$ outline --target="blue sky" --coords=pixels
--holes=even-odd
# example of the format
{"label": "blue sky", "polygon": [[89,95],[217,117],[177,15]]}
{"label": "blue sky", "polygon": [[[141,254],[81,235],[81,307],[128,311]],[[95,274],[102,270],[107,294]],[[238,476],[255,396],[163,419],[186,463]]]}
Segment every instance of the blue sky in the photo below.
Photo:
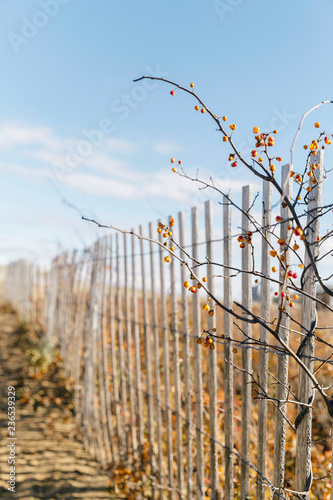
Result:
{"label": "blue sky", "polygon": [[[212,175],[220,180],[227,191],[231,187],[236,197],[243,183],[253,182],[256,190],[262,185],[242,168],[231,170],[227,160],[229,149],[221,140],[208,116],[194,112],[194,99],[179,92],[171,98],[170,87],[159,83],[152,87],[131,81],[143,74],[161,75],[185,85],[194,82],[196,90],[211,109],[219,115],[224,114],[237,124],[236,143],[247,150],[252,146],[252,126],[268,127],[272,122],[279,131],[276,141],[276,151],[288,162],[291,142],[303,112],[320,101],[333,98],[332,89],[333,72],[331,62],[333,4],[331,0],[274,2],[235,0],[178,2],[87,0],[2,0],[0,8],[0,55],[2,63],[0,133],[1,210],[0,219],[0,264],[25,256],[46,260],[62,248],[79,248],[93,241],[100,234],[95,227],[81,220],[79,213],[62,203],[61,195],[86,215],[125,228],[136,227],[199,203],[203,198],[192,184],[171,173],[170,157],[180,158],[189,174],[195,172],[198,166],[203,177]],[[328,105],[313,113],[302,131],[295,159],[301,165],[306,157],[301,144],[312,139],[314,121],[319,120],[327,131],[333,132],[332,120],[333,108]],[[328,180],[324,190],[328,200],[333,184]]]}

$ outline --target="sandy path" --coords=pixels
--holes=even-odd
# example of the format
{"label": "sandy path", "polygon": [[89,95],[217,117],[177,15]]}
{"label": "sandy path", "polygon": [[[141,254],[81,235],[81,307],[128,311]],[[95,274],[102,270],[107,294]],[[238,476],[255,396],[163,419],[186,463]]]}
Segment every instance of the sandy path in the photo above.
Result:
{"label": "sandy path", "polygon": [[0,498],[8,500],[33,500],[37,499],[54,500],[64,499],[108,500],[122,497],[111,496],[106,490],[108,478],[98,465],[85,451],[81,442],[75,438],[76,434],[74,420],[67,408],[63,407],[48,408],[42,407],[35,413],[32,407],[17,404],[16,409],[16,488],[15,493],[8,491],[7,474],[10,470],[7,461],[9,455],[7,425],[7,385],[16,385],[18,381],[18,371],[25,361],[24,353],[13,345],[15,338],[15,330],[17,326],[17,320],[12,314],[0,312],[0,387],[1,391],[0,406]]}

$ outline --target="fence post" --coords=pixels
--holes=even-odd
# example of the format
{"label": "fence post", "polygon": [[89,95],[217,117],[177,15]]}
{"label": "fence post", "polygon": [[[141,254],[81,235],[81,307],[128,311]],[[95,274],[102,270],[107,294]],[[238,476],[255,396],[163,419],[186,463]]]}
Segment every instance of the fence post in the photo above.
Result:
{"label": "fence post", "polygon": [[[304,416],[297,427],[296,450],[295,481],[295,488],[299,491],[306,491],[305,499],[309,498],[312,481],[311,446],[312,440],[312,407],[308,411]],[[319,167],[313,171],[314,177],[317,181],[315,187],[309,180],[309,186],[313,188],[308,194],[306,238],[310,246],[310,250],[315,260],[319,254],[319,246],[317,243],[317,237],[319,237],[320,219],[317,215],[320,214],[323,165],[323,151],[319,151],[319,155],[311,158],[311,164],[318,163]],[[302,305],[302,333],[309,336],[301,352],[300,356],[305,365],[313,372],[314,340],[315,328],[317,320],[316,309],[316,303],[312,298],[303,296]],[[312,382],[301,368],[299,371],[299,386],[298,397],[299,401],[309,404],[314,396],[313,386]],[[305,253],[304,264],[304,274],[303,278],[304,286],[303,290],[313,297],[316,297],[316,285],[315,274],[311,264],[307,253]]]}
{"label": "fence post", "polygon": [[[249,466],[247,465],[250,461],[250,438],[251,416],[251,378],[250,374],[252,370],[252,355],[251,351],[246,345],[252,336],[252,328],[250,323],[243,321],[242,326],[244,344],[242,350],[242,366],[243,370],[242,377],[242,409],[241,413],[242,417],[241,452],[241,456],[244,461],[241,464],[241,499],[245,500],[249,499],[250,490],[249,485]],[[250,218],[252,210],[252,186],[249,185],[242,188],[242,229],[245,234],[251,230]],[[251,275],[245,272],[242,275],[242,303],[248,310],[252,310],[252,298]],[[247,271],[251,270],[251,245],[247,243],[245,247],[242,251],[242,270]]]}
{"label": "fence post", "polygon": [[[234,399],[233,390],[234,378],[232,345],[229,341],[224,344],[224,397],[225,401],[224,405],[225,415],[224,421],[225,435],[225,500],[232,500],[234,497],[233,478],[234,468],[232,451],[234,446],[233,427],[233,403]],[[230,268],[232,264],[231,231],[231,202],[225,199],[223,206],[223,252],[224,274],[224,306],[230,309],[232,308],[232,286],[230,277],[231,273]],[[233,322],[231,314],[224,312],[223,324],[225,337],[232,337]],[[232,194],[229,193],[229,200]]]}
{"label": "fence post", "polygon": [[[272,183],[263,180],[262,218],[261,261],[261,273],[268,278],[270,274],[270,232],[272,201]],[[266,473],[266,446],[267,424],[267,400],[261,398],[258,402],[258,433],[257,466],[259,473],[264,477]],[[268,352],[264,345],[268,343],[269,339],[267,330],[260,325],[260,342],[262,343],[259,354],[259,381],[264,391],[267,391],[268,381]],[[260,288],[260,303],[261,301],[260,314],[261,318],[266,322],[270,322],[270,308],[271,302],[270,281],[267,279],[261,279]],[[257,478],[257,500],[265,500],[265,487],[262,482],[262,478],[258,473]]]}
{"label": "fence post", "polygon": [[[282,489],[284,485],[285,463],[286,422],[285,418],[287,408],[284,402],[281,406],[279,402],[275,412],[274,458],[273,481],[274,487]],[[277,358],[277,375],[276,398],[285,402],[288,394],[288,374],[289,356],[280,354]],[[282,167],[281,180],[281,185],[285,187],[285,194],[290,200],[292,195],[292,179],[289,172],[291,166],[287,164]],[[289,343],[289,319],[288,315],[282,313],[279,334],[280,337],[285,343]],[[287,247],[282,254],[286,259],[282,262],[280,260],[279,271],[279,280],[283,279],[286,267],[290,265],[290,252]],[[289,237],[288,222],[281,222],[280,229],[280,238],[283,238],[287,243]],[[282,220],[286,220],[290,215],[289,208],[281,206],[281,216]],[[278,490],[279,494],[283,490]],[[277,498],[276,494],[273,498]]]}

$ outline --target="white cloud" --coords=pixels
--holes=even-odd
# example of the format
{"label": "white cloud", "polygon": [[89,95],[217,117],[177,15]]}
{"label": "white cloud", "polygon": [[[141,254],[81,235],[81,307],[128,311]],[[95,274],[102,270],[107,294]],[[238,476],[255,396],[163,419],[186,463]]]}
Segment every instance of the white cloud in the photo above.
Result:
{"label": "white cloud", "polygon": [[111,195],[118,198],[137,198],[139,193],[138,186],[134,183],[121,181],[114,179],[88,174],[78,172],[76,173],[66,175],[63,179],[65,184],[84,193],[100,196],[109,196]]}
{"label": "white cloud", "polygon": [[139,144],[130,141],[125,139],[108,137],[104,142],[104,147],[106,151],[111,153],[125,155],[132,155],[138,152],[140,148]]}
{"label": "white cloud", "polygon": [[13,125],[6,125],[0,128],[0,149],[4,150],[18,146],[27,145],[43,145],[52,149],[56,149],[60,147],[61,143],[60,141],[49,127],[44,127],[21,125]]}
{"label": "white cloud", "polygon": [[171,157],[178,153],[182,151],[182,147],[178,144],[175,142],[169,141],[171,142],[165,141],[161,141],[163,142],[159,142],[152,145],[152,150],[159,153],[164,154],[169,154],[170,156]]}

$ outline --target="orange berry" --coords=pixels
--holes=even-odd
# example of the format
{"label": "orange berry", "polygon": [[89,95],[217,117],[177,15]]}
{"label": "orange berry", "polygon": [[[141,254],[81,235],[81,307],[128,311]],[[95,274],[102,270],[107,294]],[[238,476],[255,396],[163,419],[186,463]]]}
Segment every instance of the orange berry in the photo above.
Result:
{"label": "orange berry", "polygon": [[277,269],[274,265],[272,268],[272,272],[275,272],[273,273],[277,272]]}
{"label": "orange berry", "polygon": [[192,83],[190,83],[190,87],[193,88],[194,86],[194,84]]}
{"label": "orange berry", "polygon": [[200,107],[197,105],[193,108],[197,111],[199,111]]}
{"label": "orange berry", "polygon": [[167,238],[168,234],[167,233],[163,233],[162,237],[163,236],[165,238]]}
{"label": "orange berry", "polygon": [[295,173],[296,172],[290,171],[290,175],[289,173],[290,177],[293,177]]}
{"label": "orange berry", "polygon": [[227,117],[225,116],[223,116],[222,119],[223,121],[227,121]]}
{"label": "orange berry", "polygon": [[276,129],[272,132],[275,134],[279,133],[278,132],[278,130]]}
{"label": "orange berry", "polygon": [[197,338],[196,341],[197,344],[201,344],[202,343],[202,339],[201,338]]}
{"label": "orange berry", "polygon": [[272,164],[270,167],[270,171],[273,172],[276,170],[275,166]]}
{"label": "orange berry", "polygon": [[258,160],[258,162],[261,162],[259,163],[263,162],[263,158],[261,157],[259,157]]}
{"label": "orange berry", "polygon": [[171,163],[175,163],[175,158],[171,158]]}
{"label": "orange berry", "polygon": [[276,157],[276,159],[279,163],[280,162],[282,161],[282,157]]}
{"label": "orange berry", "polygon": [[315,128],[320,128],[320,123],[318,122],[317,121],[314,125]]}
{"label": "orange berry", "polygon": [[236,129],[236,125],[235,124],[231,124],[230,127],[230,129],[234,131]]}
{"label": "orange berry", "polygon": [[294,302],[290,301],[289,304],[290,307],[294,307]]}
{"label": "orange berry", "polygon": [[205,108],[201,108],[201,113],[205,114],[204,113],[206,112]]}
{"label": "orange berry", "polygon": [[254,134],[258,134],[260,130],[259,127],[258,128],[257,126],[253,128],[253,132]]}
{"label": "orange berry", "polygon": [[293,297],[295,301],[298,300],[299,296],[298,294],[294,294]]}
{"label": "orange berry", "polygon": [[296,251],[299,249],[299,245],[295,244],[294,243],[293,250]]}
{"label": "orange berry", "polygon": [[305,144],[303,147],[304,150],[307,150],[308,148],[307,144],[306,146]]}
{"label": "orange berry", "polygon": [[170,246],[170,250],[173,252],[175,250],[174,246]]}
{"label": "orange berry", "polygon": [[210,317],[214,316],[214,310],[210,310],[208,314],[210,315],[208,316],[212,316]]}
{"label": "orange berry", "polygon": [[209,348],[210,346],[210,349],[214,350],[215,349],[215,345],[214,344],[210,344]]}
{"label": "orange berry", "polygon": [[197,288],[195,286],[191,286],[189,289],[189,291],[193,292],[191,293],[196,293],[197,292]]}
{"label": "orange berry", "polygon": [[302,262],[299,266],[300,269],[303,269],[304,268],[304,264]]}
{"label": "orange berry", "polygon": [[203,310],[208,311],[210,310],[210,308],[208,304],[204,304],[203,309]]}
{"label": "orange berry", "polygon": [[270,254],[272,257],[276,257],[277,255],[276,249],[275,251],[274,249],[270,251]]}
{"label": "orange berry", "polygon": [[185,281],[183,284],[183,285],[185,288],[189,288],[190,285],[188,281]]}
{"label": "orange berry", "polygon": [[237,353],[238,352],[236,348],[233,348],[233,353]]}
{"label": "orange berry", "polygon": [[178,168],[174,167],[172,168],[172,172],[177,173],[177,169]]}
{"label": "orange berry", "polygon": [[278,239],[279,246],[280,245],[282,246],[285,245],[285,240],[282,238]]}
{"label": "orange berry", "polygon": [[223,141],[226,142],[228,141],[228,136],[223,136]]}
{"label": "orange berry", "polygon": [[169,263],[171,262],[171,258],[168,256],[167,255],[164,259],[164,262]]}
{"label": "orange berry", "polygon": [[162,233],[162,228],[158,228],[157,231],[158,233]]}
{"label": "orange berry", "polygon": [[203,277],[202,280],[203,282],[207,282],[207,277]]}
{"label": "orange berry", "polygon": [[240,246],[240,248],[243,248],[241,249],[245,248],[245,243],[241,243]]}

